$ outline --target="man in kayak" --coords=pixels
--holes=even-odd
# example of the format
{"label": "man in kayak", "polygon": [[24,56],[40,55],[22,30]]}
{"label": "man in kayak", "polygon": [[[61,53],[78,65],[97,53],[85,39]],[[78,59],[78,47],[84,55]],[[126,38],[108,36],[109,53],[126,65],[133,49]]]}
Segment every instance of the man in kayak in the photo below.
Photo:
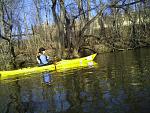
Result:
{"label": "man in kayak", "polygon": [[45,55],[45,53],[46,49],[42,47],[40,49],[39,47],[38,57],[37,55],[37,60],[39,64],[39,66],[43,66],[51,64],[49,61],[50,60],[49,56]]}

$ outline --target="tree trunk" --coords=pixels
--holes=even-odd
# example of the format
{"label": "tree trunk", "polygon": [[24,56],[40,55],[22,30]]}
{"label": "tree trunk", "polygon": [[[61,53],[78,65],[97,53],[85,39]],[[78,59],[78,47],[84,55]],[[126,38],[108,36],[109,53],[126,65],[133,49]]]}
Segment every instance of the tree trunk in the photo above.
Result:
{"label": "tree trunk", "polygon": [[[62,48],[63,44],[64,36],[64,31],[63,26],[61,22],[59,17],[57,15],[56,10],[56,6],[57,0],[52,0],[52,12],[55,23],[57,27],[58,33],[60,34],[57,35],[56,33],[57,43],[57,54],[60,59],[62,55],[63,50],[62,52],[62,50],[63,46]],[[57,34],[57,31],[56,32]]]}
{"label": "tree trunk", "polygon": [[[12,40],[12,26],[13,28],[12,23],[12,10],[9,15],[7,9],[7,8],[1,1],[0,4],[1,2],[0,6],[1,10],[0,8],[0,18],[1,16],[0,20],[1,24],[2,28],[1,26],[2,30],[2,34],[0,33],[1,38],[2,38],[8,42],[9,44],[10,59],[14,69],[16,68],[16,64],[15,59],[16,57],[14,47]],[[6,15],[8,19],[6,22],[4,16]],[[6,13],[5,15],[4,13],[4,8]],[[5,24],[4,22],[5,20]]]}
{"label": "tree trunk", "polygon": [[0,3],[0,27],[1,25],[0,30],[1,39],[3,35],[4,38],[4,22],[3,21],[4,17],[4,13],[3,4],[3,0],[1,0]]}

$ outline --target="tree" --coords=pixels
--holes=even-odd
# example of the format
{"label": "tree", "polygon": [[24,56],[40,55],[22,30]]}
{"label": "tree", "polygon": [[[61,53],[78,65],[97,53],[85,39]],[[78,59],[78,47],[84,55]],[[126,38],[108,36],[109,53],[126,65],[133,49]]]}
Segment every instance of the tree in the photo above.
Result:
{"label": "tree", "polygon": [[15,59],[16,57],[14,45],[15,44],[14,41],[13,36],[12,38],[13,24],[14,19],[13,16],[15,15],[12,15],[16,13],[14,13],[16,6],[17,8],[17,4],[15,4],[19,1],[15,0],[11,1],[12,0],[1,0],[0,3],[0,15],[1,19],[0,17],[1,28],[0,37],[8,42],[9,49],[11,62],[12,63],[14,68],[16,68],[16,64]]}

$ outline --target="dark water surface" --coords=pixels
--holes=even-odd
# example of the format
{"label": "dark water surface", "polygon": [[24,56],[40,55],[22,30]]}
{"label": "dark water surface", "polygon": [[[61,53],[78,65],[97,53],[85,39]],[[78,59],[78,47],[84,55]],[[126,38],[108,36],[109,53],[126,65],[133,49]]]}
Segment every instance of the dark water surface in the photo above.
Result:
{"label": "dark water surface", "polygon": [[[76,70],[60,73],[52,72],[54,73],[46,73],[33,75],[30,77],[22,78],[18,78],[18,80],[8,81],[0,81],[0,113],[150,113],[150,48],[145,48],[132,51],[125,51],[116,53],[112,53],[102,54],[96,57],[96,61],[100,66],[97,68],[88,68],[84,69]],[[50,82],[49,84],[45,82]]]}

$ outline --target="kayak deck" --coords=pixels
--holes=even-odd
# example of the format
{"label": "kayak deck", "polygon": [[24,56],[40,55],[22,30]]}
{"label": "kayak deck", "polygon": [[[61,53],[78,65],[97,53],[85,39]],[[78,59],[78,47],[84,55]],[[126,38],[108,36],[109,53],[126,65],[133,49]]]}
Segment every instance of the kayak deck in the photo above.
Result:
{"label": "kayak deck", "polygon": [[93,60],[97,54],[94,54],[86,57],[74,59],[68,60],[64,60],[57,62],[57,64],[55,65],[53,64],[45,66],[40,67],[36,66],[38,67],[30,67],[16,70],[8,71],[0,71],[0,78],[3,79],[11,77],[17,77],[15,76],[25,75],[33,73],[37,73],[47,71],[55,71],[53,70],[61,71],[70,69],[75,68],[82,67],[86,67],[91,65],[95,65],[96,64]]}

